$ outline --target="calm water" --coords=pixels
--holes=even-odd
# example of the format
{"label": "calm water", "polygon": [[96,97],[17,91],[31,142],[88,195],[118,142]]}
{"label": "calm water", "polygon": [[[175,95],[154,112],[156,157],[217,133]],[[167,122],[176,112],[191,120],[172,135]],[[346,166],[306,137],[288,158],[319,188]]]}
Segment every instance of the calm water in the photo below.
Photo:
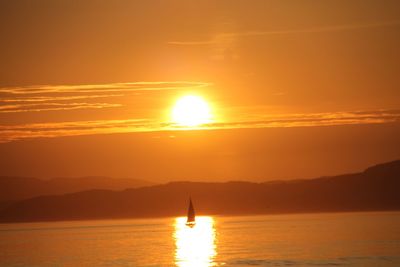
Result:
{"label": "calm water", "polygon": [[141,220],[120,220],[14,224],[0,225],[0,266],[192,266],[367,266],[400,266],[400,213],[338,213],[332,214],[282,215],[242,217],[201,217],[194,228],[185,227],[185,218],[176,218]]}

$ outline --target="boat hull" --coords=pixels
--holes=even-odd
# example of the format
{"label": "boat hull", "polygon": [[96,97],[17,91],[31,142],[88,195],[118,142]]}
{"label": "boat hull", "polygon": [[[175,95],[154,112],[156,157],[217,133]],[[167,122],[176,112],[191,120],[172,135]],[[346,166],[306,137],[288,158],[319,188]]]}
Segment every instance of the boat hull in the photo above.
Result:
{"label": "boat hull", "polygon": [[194,221],[192,222],[187,222],[186,225],[187,226],[191,228],[195,226],[196,223]]}

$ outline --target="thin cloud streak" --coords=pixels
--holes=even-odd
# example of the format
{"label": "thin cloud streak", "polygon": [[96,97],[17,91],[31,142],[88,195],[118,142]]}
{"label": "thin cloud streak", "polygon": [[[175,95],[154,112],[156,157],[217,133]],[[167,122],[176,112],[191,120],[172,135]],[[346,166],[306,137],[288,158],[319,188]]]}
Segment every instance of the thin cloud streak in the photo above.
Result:
{"label": "thin cloud streak", "polygon": [[0,125],[0,143],[3,143],[27,139],[85,135],[142,132],[177,131],[182,130],[201,130],[267,128],[308,127],[346,125],[369,124],[378,124],[396,122],[400,122],[400,110],[378,110],[376,111],[366,111],[344,112],[293,114],[272,115],[266,116],[260,115],[257,120],[242,120],[223,122],[217,122],[194,128],[180,127],[169,123],[146,119],[110,120],[83,121],[52,123],[43,123],[16,125]]}
{"label": "thin cloud streak", "polygon": [[143,119],[132,119],[130,120],[108,120],[86,121],[71,122],[49,123],[37,123],[20,125],[4,126],[0,126],[0,143],[4,143],[13,141],[26,139],[45,138],[69,136],[104,134],[114,133],[135,132],[144,132],[149,130],[152,125],[151,121]]}
{"label": "thin cloud streak", "polygon": [[312,115],[308,119],[306,114],[304,114],[304,118],[290,119],[278,119],[263,120],[257,121],[242,121],[227,123],[222,123],[211,125],[210,124],[210,128],[215,129],[220,129],[255,128],[277,128],[300,127],[330,126],[345,125],[370,124],[377,124],[395,122],[400,122],[400,114],[394,115],[376,116],[372,115],[366,116],[333,117],[329,115],[318,118]]}
{"label": "thin cloud streak", "polygon": [[0,113],[11,113],[30,112],[53,111],[67,110],[86,109],[96,109],[105,108],[118,107],[122,106],[121,104],[101,103],[44,103],[46,104],[40,103],[42,104],[21,104],[0,106]]}
{"label": "thin cloud streak", "polygon": [[103,84],[81,85],[43,85],[33,86],[15,87],[1,88],[0,93],[15,95],[26,94],[28,95],[33,94],[76,93],[93,93],[116,92],[143,91],[151,91],[174,90],[186,88],[197,88],[211,85],[209,83],[184,81],[177,81],[167,82],[161,81],[159,82],[139,82],[117,83]]}
{"label": "thin cloud streak", "polygon": [[[136,93],[150,91],[164,91],[190,89],[197,89],[211,85],[210,83],[201,82],[179,81],[165,82],[167,81],[159,81],[155,82],[140,82],[118,83],[103,84],[83,85],[43,85],[35,86],[13,87],[0,88],[0,113],[14,113],[31,112],[52,111],[67,110],[120,107],[123,104],[115,103],[108,103],[109,98],[122,97],[130,93]],[[89,103],[85,101],[78,103],[70,101],[82,100],[97,99],[104,98],[108,102],[95,103]]]}
{"label": "thin cloud streak", "polygon": [[174,45],[184,45],[188,46],[207,45],[211,45],[220,43],[223,40],[236,37],[266,36],[273,35],[283,35],[305,33],[314,33],[335,32],[355,30],[362,29],[375,28],[396,26],[400,26],[400,21],[396,20],[391,21],[379,22],[374,23],[356,24],[341,25],[320,27],[311,28],[303,29],[283,30],[269,31],[258,31],[238,32],[224,33],[218,34],[213,38],[209,40],[193,41],[171,41],[167,44]]}
{"label": "thin cloud streak", "polygon": [[76,100],[87,99],[102,98],[115,97],[119,97],[124,95],[122,94],[106,94],[104,95],[89,95],[69,96],[53,96],[49,97],[43,96],[21,97],[18,98],[0,99],[0,103],[24,103],[29,102],[27,103],[34,102],[41,102],[56,101],[54,100],[61,101]]}

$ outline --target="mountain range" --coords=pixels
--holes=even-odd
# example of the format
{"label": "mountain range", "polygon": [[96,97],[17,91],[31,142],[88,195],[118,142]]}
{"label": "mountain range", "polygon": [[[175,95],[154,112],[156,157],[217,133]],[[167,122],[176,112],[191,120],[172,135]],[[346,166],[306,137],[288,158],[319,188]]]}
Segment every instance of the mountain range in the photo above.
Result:
{"label": "mountain range", "polygon": [[172,216],[185,216],[189,196],[193,201],[197,214],[210,215],[239,215],[262,214],[324,212],[363,211],[385,211],[400,210],[400,160],[382,164],[371,167],[360,173],[310,179],[256,183],[239,181],[235,182],[216,183],[194,182],[178,182],[118,190],[104,190],[97,189],[59,195],[44,195],[18,201],[11,203],[0,211],[0,222],[11,222],[46,221],[92,219],[137,218]]}
{"label": "mountain range", "polygon": [[154,184],[144,180],[125,178],[114,178],[97,176],[81,177],[62,177],[47,179],[43,179],[27,177],[22,177],[0,176],[0,203],[16,201],[43,195],[54,195],[70,193],[94,189],[121,190],[128,188],[132,188],[152,185]]}

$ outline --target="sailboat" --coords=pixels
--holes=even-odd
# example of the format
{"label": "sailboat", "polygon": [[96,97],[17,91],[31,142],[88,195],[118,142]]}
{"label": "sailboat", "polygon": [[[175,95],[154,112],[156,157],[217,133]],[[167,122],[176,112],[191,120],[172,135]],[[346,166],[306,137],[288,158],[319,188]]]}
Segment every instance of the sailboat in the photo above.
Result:
{"label": "sailboat", "polygon": [[187,219],[186,225],[190,227],[194,227],[195,223],[196,225],[195,218],[195,213],[191,198],[189,200],[189,205]]}

